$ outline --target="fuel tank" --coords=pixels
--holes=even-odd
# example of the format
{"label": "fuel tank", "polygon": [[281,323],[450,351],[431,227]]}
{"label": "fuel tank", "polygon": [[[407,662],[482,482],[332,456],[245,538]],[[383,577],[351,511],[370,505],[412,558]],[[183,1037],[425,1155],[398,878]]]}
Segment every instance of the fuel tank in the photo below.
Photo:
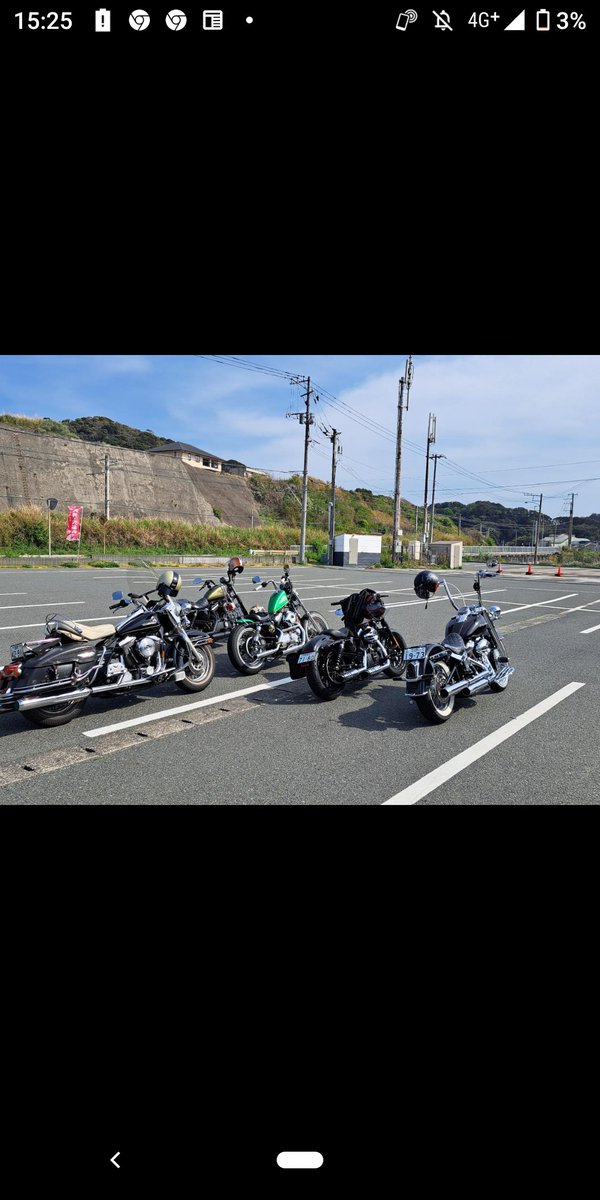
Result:
{"label": "fuel tank", "polygon": [[457,634],[462,637],[464,641],[469,640],[484,633],[488,630],[488,625],[484,616],[470,609],[465,609],[458,612],[449,622],[446,629],[446,635]]}

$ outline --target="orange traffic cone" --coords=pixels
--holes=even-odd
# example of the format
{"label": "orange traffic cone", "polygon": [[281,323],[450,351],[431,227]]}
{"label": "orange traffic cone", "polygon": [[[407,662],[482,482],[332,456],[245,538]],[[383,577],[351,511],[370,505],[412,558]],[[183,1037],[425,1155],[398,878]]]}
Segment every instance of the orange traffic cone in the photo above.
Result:
{"label": "orange traffic cone", "polygon": [[527,569],[526,575],[530,576],[533,575],[531,564],[528,565],[528,571]]}
{"label": "orange traffic cone", "polygon": [[556,577],[562,577],[563,575],[562,567],[559,563],[558,569],[556,573]]}

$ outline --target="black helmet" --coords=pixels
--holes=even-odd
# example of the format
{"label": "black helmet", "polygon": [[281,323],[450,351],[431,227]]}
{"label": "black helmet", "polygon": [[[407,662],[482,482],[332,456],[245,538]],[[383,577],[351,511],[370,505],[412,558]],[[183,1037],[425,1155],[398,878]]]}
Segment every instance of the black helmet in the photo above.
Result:
{"label": "black helmet", "polygon": [[440,585],[440,581],[436,574],[430,571],[422,571],[416,577],[414,581],[414,589],[417,596],[423,600],[429,600],[437,591]]}
{"label": "black helmet", "polygon": [[242,560],[238,557],[234,557],[229,560],[227,569],[229,574],[239,574],[243,573],[244,569],[244,565]]}
{"label": "black helmet", "polygon": [[168,570],[161,575],[158,581],[157,590],[162,597],[172,596],[173,597],[177,596],[182,587],[182,579],[179,571]]}

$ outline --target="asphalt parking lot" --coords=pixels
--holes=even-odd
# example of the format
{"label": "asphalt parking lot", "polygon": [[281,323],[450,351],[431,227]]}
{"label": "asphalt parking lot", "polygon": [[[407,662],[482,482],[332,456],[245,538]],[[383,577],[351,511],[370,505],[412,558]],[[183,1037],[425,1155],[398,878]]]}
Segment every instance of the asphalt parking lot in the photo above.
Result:
{"label": "asphalt parking lot", "polygon": [[[444,726],[430,726],[405,697],[404,685],[384,678],[352,686],[333,704],[321,704],[303,681],[291,682],[285,664],[251,679],[235,673],[224,646],[217,648],[217,670],[210,688],[197,699],[171,685],[107,700],[88,700],[82,716],[63,728],[43,729],[29,725],[19,713],[0,715],[0,803],[7,805],[318,805],[580,805],[600,802],[596,743],[599,705],[600,576],[580,571],[557,578],[546,568],[527,578],[523,570],[505,568],[503,574],[484,581],[484,598],[503,607],[500,628],[516,671],[502,696],[487,691],[458,704],[452,719]],[[108,621],[112,591],[140,591],[149,581],[139,570],[0,570],[0,662],[9,662],[11,643],[43,636],[45,615],[54,612],[90,623]],[[332,602],[368,584],[388,594],[388,620],[410,644],[439,639],[452,612],[446,598],[436,598],[428,608],[413,595],[414,573],[309,567],[292,569],[292,577],[304,602],[331,620]],[[470,602],[474,568],[450,575]],[[183,594],[193,599],[192,579],[203,571],[185,568]],[[239,582],[245,602],[254,596],[249,569]],[[264,578],[273,576],[273,568],[260,570]]]}

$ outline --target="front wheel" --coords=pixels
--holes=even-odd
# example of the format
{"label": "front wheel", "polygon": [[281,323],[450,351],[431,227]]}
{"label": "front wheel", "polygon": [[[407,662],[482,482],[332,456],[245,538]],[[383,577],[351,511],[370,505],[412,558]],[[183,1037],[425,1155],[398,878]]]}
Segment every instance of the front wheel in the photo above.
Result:
{"label": "front wheel", "polygon": [[180,690],[188,692],[200,692],[206,689],[212,681],[215,671],[215,659],[212,649],[208,646],[200,646],[196,645],[195,648],[198,658],[190,659],[185,668],[185,678],[176,682]]}
{"label": "front wheel", "polygon": [[245,675],[253,675],[259,673],[266,661],[262,659],[257,659],[251,648],[252,644],[257,636],[254,626],[243,625],[233,631],[228,641],[228,655],[232,664],[236,670]]}
{"label": "front wheel", "polygon": [[326,647],[317,652],[315,659],[308,666],[306,672],[306,678],[309,686],[313,692],[321,701],[333,701],[343,692],[345,684],[337,674],[337,663],[339,659],[339,646]]}
{"label": "front wheel", "polygon": [[455,696],[451,696],[445,699],[441,697],[440,692],[442,688],[446,686],[451,673],[446,664],[439,662],[434,665],[433,676],[428,693],[424,696],[415,697],[416,704],[423,716],[432,723],[441,724],[447,721],[453,713],[455,705]]}
{"label": "front wheel", "polygon": [[29,722],[39,727],[56,727],[67,724],[73,719],[80,715],[86,703],[86,699],[77,701],[52,705],[21,712],[22,716]]}
{"label": "front wheel", "polygon": [[308,617],[303,619],[302,624],[308,640],[317,635],[326,632],[329,628],[325,619],[319,614],[315,612],[310,612]]}
{"label": "front wheel", "polygon": [[[501,682],[492,681],[489,685],[491,691],[497,693],[501,693],[505,691],[508,685],[510,676],[508,676]],[[506,665],[508,660],[505,660],[504,663],[499,662],[500,655],[496,654],[493,656],[495,669],[499,670],[502,666]]]}
{"label": "front wheel", "polygon": [[400,634],[392,630],[382,630],[378,635],[387,652],[390,662],[390,667],[383,673],[388,677],[395,680],[400,680],[404,677],[406,670],[408,664],[404,661],[404,652],[407,648],[407,644]]}

